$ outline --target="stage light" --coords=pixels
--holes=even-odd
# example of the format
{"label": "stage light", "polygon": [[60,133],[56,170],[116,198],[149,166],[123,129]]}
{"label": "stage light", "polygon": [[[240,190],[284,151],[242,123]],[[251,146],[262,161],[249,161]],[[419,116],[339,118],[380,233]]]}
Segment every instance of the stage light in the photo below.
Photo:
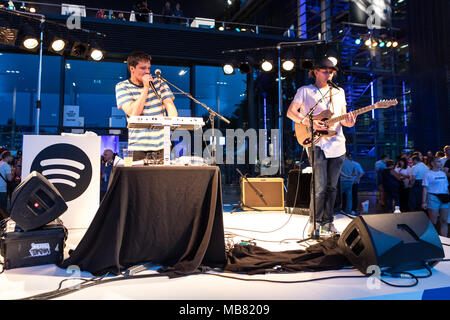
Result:
{"label": "stage light", "polygon": [[72,56],[80,58],[85,58],[88,52],[89,46],[88,44],[80,42],[75,42],[72,47],[70,54]]}
{"label": "stage light", "polygon": [[5,27],[0,27],[0,44],[3,44],[13,46],[15,45],[18,33],[18,29],[13,29]]}
{"label": "stage light", "polygon": [[36,9],[34,7],[30,7],[29,11],[32,13],[36,13]]}
{"label": "stage light", "polygon": [[264,60],[261,64],[261,68],[264,72],[268,72],[272,71],[273,67],[273,63],[272,62],[268,60]]}
{"label": "stage light", "polygon": [[385,46],[385,42],[383,41],[382,40],[379,44],[380,49],[381,48]]}
{"label": "stage light", "polygon": [[395,40],[392,44],[392,48],[393,46],[394,48],[398,46],[398,42],[396,41]]}
{"label": "stage light", "polygon": [[359,38],[355,40],[355,44],[358,45],[362,44],[361,43],[361,38],[360,40]]}
{"label": "stage light", "polygon": [[29,37],[25,37],[22,42],[22,46],[26,49],[31,50],[36,50],[40,42],[37,38],[31,36]]}
{"label": "stage light", "polygon": [[386,44],[386,47],[391,47],[392,46],[392,42],[390,41],[389,40]]}
{"label": "stage light", "polygon": [[62,55],[63,54],[67,44],[67,41],[64,40],[60,38],[54,37],[49,47],[49,51]]}
{"label": "stage light", "polygon": [[100,61],[104,59],[104,51],[101,50],[97,48],[92,48],[89,53],[89,60],[98,61]]}
{"label": "stage light", "polygon": [[235,73],[235,70],[233,65],[229,63],[222,65],[222,68],[225,75],[230,75]]}
{"label": "stage light", "polygon": [[367,39],[364,43],[367,47],[370,47],[372,43],[371,39]]}
{"label": "stage light", "polygon": [[239,64],[239,69],[242,74],[247,74],[251,72],[252,70],[252,69],[251,65],[247,62],[242,62],[244,63]]}
{"label": "stage light", "polygon": [[311,70],[314,66],[314,61],[311,59],[302,59],[300,62],[300,68],[304,70]]}
{"label": "stage light", "polygon": [[290,59],[288,60],[283,60],[281,64],[281,68],[282,67],[284,71],[290,71],[294,70],[295,66],[295,61],[294,59]]}
{"label": "stage light", "polygon": [[372,44],[373,48],[374,47],[378,46],[378,42],[377,41],[373,41]]}

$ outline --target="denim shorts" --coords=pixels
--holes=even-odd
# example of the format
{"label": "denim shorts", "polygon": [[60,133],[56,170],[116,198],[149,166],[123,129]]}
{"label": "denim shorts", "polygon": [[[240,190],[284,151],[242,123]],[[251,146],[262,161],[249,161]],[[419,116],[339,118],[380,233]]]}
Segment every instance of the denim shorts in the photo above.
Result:
{"label": "denim shorts", "polygon": [[432,194],[428,193],[428,208],[434,210],[436,210],[448,208],[450,207],[450,202],[448,203],[444,203],[440,201],[438,197]]}

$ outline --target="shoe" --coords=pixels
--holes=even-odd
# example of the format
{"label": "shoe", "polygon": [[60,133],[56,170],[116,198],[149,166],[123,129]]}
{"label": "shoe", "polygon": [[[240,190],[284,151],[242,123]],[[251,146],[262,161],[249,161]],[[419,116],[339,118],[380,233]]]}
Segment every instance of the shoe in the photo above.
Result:
{"label": "shoe", "polygon": [[320,230],[320,235],[323,236],[328,236],[328,237],[338,233],[338,232],[333,223],[327,223],[321,227]]}

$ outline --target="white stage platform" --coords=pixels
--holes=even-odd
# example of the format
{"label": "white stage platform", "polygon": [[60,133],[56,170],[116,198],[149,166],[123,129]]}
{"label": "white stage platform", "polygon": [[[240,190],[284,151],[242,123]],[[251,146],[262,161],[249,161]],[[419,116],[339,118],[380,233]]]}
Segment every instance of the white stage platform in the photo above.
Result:
{"label": "white stage platform", "polygon": [[[399,300],[450,299],[450,262],[441,262],[434,267],[432,277],[420,279],[418,284],[411,288],[398,288],[386,285],[374,278],[341,278],[300,283],[294,282],[336,276],[362,276],[359,271],[352,269],[344,269],[336,271],[291,273],[256,275],[252,276],[233,273],[216,273],[233,279],[210,275],[193,275],[172,279],[160,277],[115,281],[97,285],[56,298],[60,300],[231,300],[368,300]],[[224,220],[226,239],[238,243],[242,240],[253,240],[259,246],[272,251],[280,251],[304,249],[306,244],[301,245],[296,242],[306,236],[307,217],[302,215],[290,215],[283,212],[268,212],[240,211],[230,214],[232,205],[224,205]],[[71,278],[62,284],[63,289],[81,282],[76,277],[92,279],[92,275],[86,272],[76,275],[52,265],[40,266],[7,270],[0,275],[0,299],[8,300],[25,298],[57,289],[62,280]],[[74,249],[84,234],[85,229],[71,229],[65,250]],[[338,231],[343,231],[351,219],[338,215],[334,221]],[[385,277],[381,279],[395,284],[406,285],[413,282],[408,279],[390,278]],[[137,275],[156,274],[159,266],[155,266],[150,270],[142,272]],[[272,280],[278,282],[244,281],[235,279]],[[450,247],[444,246],[447,260],[450,256]],[[442,243],[450,244],[450,238],[441,238]],[[425,275],[427,271],[414,272],[415,275]],[[108,276],[103,279],[112,279],[116,276]]]}

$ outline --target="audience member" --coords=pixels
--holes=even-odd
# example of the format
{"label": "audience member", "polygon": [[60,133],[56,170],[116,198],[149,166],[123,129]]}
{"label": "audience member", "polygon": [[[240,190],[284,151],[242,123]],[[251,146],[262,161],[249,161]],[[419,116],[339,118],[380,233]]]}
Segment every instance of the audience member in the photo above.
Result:
{"label": "audience member", "polygon": [[356,166],[351,160],[351,156],[350,152],[346,152],[346,157],[343,162],[340,175],[340,181],[341,191],[342,203],[343,205],[345,200],[345,206],[341,206],[346,214],[351,214],[352,204],[352,187],[354,180],[355,176],[357,175],[356,170]]}
{"label": "audience member", "polygon": [[182,9],[181,11],[181,6],[179,2],[177,2],[175,8],[173,12],[173,16],[176,17],[175,20],[176,23],[179,24],[185,24],[185,20],[183,19],[184,15]]}
{"label": "audience member", "polygon": [[101,174],[100,195],[100,201],[102,200],[108,188],[109,182],[110,177],[114,163],[114,159],[115,155],[113,151],[110,149],[105,149],[103,154],[101,166]]}
{"label": "audience member", "polygon": [[449,201],[448,181],[445,173],[441,169],[440,159],[434,157],[431,161],[431,169],[424,175],[422,183],[423,187],[423,192],[422,205],[423,209],[428,210],[429,217],[433,224],[436,225],[439,217],[440,224],[439,231],[439,235],[447,237],[448,235],[448,227]]}
{"label": "audience member", "polygon": [[395,207],[400,207],[399,187],[401,179],[400,175],[394,170],[395,164],[393,160],[390,159],[386,161],[386,168],[382,172],[381,176],[385,197],[385,203],[387,212],[393,212],[392,205],[395,201]]}
{"label": "audience member", "polygon": [[117,16],[117,20],[127,21],[125,17],[124,16],[123,12],[119,12]]}
{"label": "audience member", "polygon": [[381,176],[382,171],[386,168],[386,161],[388,160],[388,156],[384,153],[380,158],[375,164],[375,177],[377,189],[377,204],[378,202],[383,209],[385,205],[384,197],[384,193]]}
{"label": "audience member", "polygon": [[172,22],[173,11],[171,8],[171,6],[170,1],[166,1],[164,6],[162,10],[163,20],[163,22],[167,24],[171,24]]}
{"label": "audience member", "polygon": [[152,11],[148,8],[147,4],[147,0],[143,0],[138,2],[135,7],[135,17],[136,21],[145,22],[150,22],[150,16],[149,16]]}
{"label": "audience member", "polygon": [[400,205],[400,209],[402,212],[406,212],[410,211],[408,206],[410,186],[409,181],[411,173],[411,169],[408,165],[408,160],[405,158],[400,158],[395,169],[395,170],[400,176],[402,181],[401,182],[399,187]]}
{"label": "audience member", "polygon": [[412,158],[413,165],[411,169],[410,179],[409,184],[410,190],[408,203],[409,209],[413,211],[417,211],[421,210],[422,195],[423,191],[422,184],[422,180],[424,176],[430,169],[421,161],[420,157],[416,154]]}
{"label": "audience member", "polygon": [[96,18],[102,19],[107,17],[106,16],[105,13],[103,9],[99,9],[101,10],[98,10],[96,14]]}
{"label": "audience member", "polygon": [[9,214],[8,213],[9,210],[8,205],[8,184],[13,181],[13,177],[12,170],[10,165],[13,159],[11,152],[7,150],[3,150],[1,154],[0,169],[0,214],[2,215],[2,219],[7,218]]}
{"label": "audience member", "polygon": [[356,170],[356,174],[352,187],[352,214],[356,214],[358,210],[359,199],[358,195],[359,189],[359,184],[361,179],[365,172],[364,171],[359,163],[353,159],[352,155],[350,153],[350,158],[353,163],[354,163]]}

